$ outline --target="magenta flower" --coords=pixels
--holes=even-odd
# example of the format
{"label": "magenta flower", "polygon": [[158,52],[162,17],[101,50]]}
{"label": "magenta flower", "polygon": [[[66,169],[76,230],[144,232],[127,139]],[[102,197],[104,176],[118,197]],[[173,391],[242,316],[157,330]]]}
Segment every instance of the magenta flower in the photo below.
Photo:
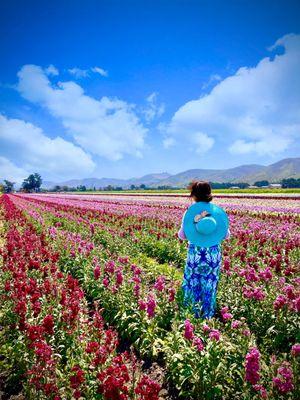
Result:
{"label": "magenta flower", "polygon": [[100,276],[100,268],[98,264],[94,269],[94,276],[95,280],[98,280]]}
{"label": "magenta flower", "polygon": [[147,306],[147,303],[144,301],[140,299],[139,301],[138,299],[139,309],[142,310],[146,310]]}
{"label": "magenta flower", "polygon": [[149,294],[147,301],[147,313],[150,318],[154,317],[155,313],[156,303],[155,299],[152,294]]}
{"label": "magenta flower", "polygon": [[233,318],[233,315],[230,313],[228,313],[229,308],[226,306],[224,307],[222,307],[221,312],[222,317],[224,321],[228,320]]}
{"label": "magenta flower", "polygon": [[159,276],[156,280],[155,285],[154,283],[154,288],[159,291],[163,291],[165,286],[165,277],[163,276]]}
{"label": "magenta flower", "polygon": [[294,344],[291,349],[291,355],[295,357],[300,355],[300,344],[296,343],[298,344]]}
{"label": "magenta flower", "polygon": [[209,338],[214,340],[219,341],[220,339],[221,334],[219,330],[215,329],[212,329],[209,334]]}
{"label": "magenta flower", "polygon": [[186,319],[184,323],[185,329],[184,333],[184,337],[188,340],[192,340],[194,336],[194,327],[191,323],[189,319]]}
{"label": "magenta flower", "polygon": [[265,387],[260,384],[255,384],[254,386],[253,384],[253,389],[259,392],[262,399],[266,399],[268,398],[268,394],[266,389],[265,388]]}
{"label": "magenta flower", "polygon": [[286,303],[287,305],[287,298],[283,295],[278,295],[276,299],[273,304],[274,310],[278,310],[282,308]]}
{"label": "magenta flower", "polygon": [[234,320],[233,322],[232,320],[231,327],[233,329],[235,329],[240,327],[242,323],[240,323],[242,322],[238,320]]}
{"label": "magenta flower", "polygon": [[203,342],[202,342],[201,338],[197,337],[194,337],[193,340],[193,344],[197,347],[198,351],[202,351],[204,348]]}
{"label": "magenta flower", "polygon": [[108,287],[109,285],[109,280],[105,277],[102,282],[105,287]]}
{"label": "magenta flower", "polygon": [[284,361],[281,366],[277,369],[277,376],[273,378],[273,383],[274,387],[279,391],[277,392],[284,394],[289,392],[293,390],[294,389],[293,378],[293,372],[288,361]]}
{"label": "magenta flower", "polygon": [[246,371],[245,380],[253,385],[257,384],[260,378],[260,373],[259,375],[260,369],[260,353],[258,349],[254,347],[249,350],[246,356],[245,369]]}

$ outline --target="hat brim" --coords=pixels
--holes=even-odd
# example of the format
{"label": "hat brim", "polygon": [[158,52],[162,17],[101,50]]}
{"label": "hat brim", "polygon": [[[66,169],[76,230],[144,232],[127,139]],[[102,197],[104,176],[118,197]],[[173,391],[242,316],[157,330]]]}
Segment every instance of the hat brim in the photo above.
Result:
{"label": "hat brim", "polygon": [[[195,245],[204,247],[208,247],[219,244],[226,236],[229,225],[229,221],[228,217],[226,213],[223,209],[219,207],[214,204],[205,202],[196,202],[190,206],[187,210],[183,220],[183,229],[185,234],[187,238],[191,243]],[[217,225],[215,230],[210,234],[202,234],[197,231],[196,226],[194,222],[194,217],[203,211],[208,211],[216,221]]]}

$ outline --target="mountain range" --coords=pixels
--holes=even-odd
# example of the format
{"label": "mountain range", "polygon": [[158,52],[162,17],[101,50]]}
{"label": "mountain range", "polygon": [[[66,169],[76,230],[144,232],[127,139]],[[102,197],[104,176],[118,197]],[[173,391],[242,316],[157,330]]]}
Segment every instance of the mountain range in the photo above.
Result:
{"label": "mountain range", "polygon": [[95,178],[75,179],[57,183],[47,181],[43,182],[42,187],[46,189],[52,188],[56,185],[72,187],[83,185],[87,188],[102,188],[110,185],[124,188],[128,188],[132,185],[139,186],[144,183],[147,187],[167,186],[178,187],[185,187],[191,180],[196,179],[206,180],[212,182],[231,182],[232,184],[242,182],[253,184],[257,181],[264,180],[274,183],[280,182],[282,179],[293,178],[300,178],[300,158],[287,158],[266,166],[255,164],[243,165],[227,169],[191,169],[173,175],[166,172],[149,174],[138,178],[123,179],[109,178]]}

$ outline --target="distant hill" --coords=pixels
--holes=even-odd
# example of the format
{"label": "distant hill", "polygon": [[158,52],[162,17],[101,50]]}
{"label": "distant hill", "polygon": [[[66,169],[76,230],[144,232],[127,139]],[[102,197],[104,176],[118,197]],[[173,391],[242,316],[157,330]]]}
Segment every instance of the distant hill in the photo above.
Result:
{"label": "distant hill", "polygon": [[144,184],[147,186],[158,184],[162,179],[166,179],[171,175],[166,172],[161,173],[149,174],[139,178],[124,179],[108,178],[93,178],[75,179],[57,183],[47,181],[43,182],[42,187],[47,189],[51,189],[56,185],[72,187],[76,187],[82,185],[86,186],[86,188],[100,188],[105,187],[109,185],[115,186],[120,186],[124,188],[128,188],[132,185],[141,186],[139,185]]}
{"label": "distant hill", "polygon": [[253,185],[255,181],[264,180],[268,180],[269,182],[276,183],[287,178],[300,178],[300,158],[287,158],[267,166],[255,164],[243,165],[237,167],[226,169],[193,169],[185,171],[172,175],[166,172],[149,174],[138,178],[125,179],[105,178],[97,178],[75,179],[59,183],[49,182],[45,181],[42,186],[47,189],[52,188],[56,185],[74,187],[83,185],[87,188],[101,188],[110,185],[128,188],[132,185],[140,186],[142,183],[149,187],[165,186],[184,187],[193,179],[199,179],[214,182],[233,182],[231,183],[246,182]]}

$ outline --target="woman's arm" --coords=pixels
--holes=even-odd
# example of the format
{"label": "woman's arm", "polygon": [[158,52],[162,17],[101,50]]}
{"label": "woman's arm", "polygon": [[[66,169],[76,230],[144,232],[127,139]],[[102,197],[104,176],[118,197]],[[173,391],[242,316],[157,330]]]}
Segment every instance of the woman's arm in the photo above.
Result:
{"label": "woman's arm", "polygon": [[185,212],[183,215],[180,229],[178,232],[178,237],[182,240],[183,240],[187,239],[184,232],[183,227],[183,221],[186,211]]}
{"label": "woman's arm", "polygon": [[225,237],[225,239],[228,239],[231,235],[231,233],[229,227],[228,228],[227,233]]}

